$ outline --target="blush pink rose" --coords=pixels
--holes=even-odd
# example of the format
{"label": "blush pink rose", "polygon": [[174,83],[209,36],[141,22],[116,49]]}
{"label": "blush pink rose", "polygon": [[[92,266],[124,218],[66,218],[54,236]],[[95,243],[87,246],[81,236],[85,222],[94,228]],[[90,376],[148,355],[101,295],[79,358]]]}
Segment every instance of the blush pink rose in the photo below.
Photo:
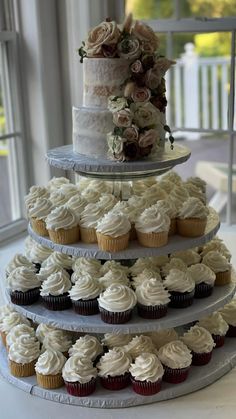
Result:
{"label": "blush pink rose", "polygon": [[90,31],[85,45],[85,49],[88,57],[92,57],[102,55],[102,45],[109,45],[113,47],[114,44],[117,44],[121,33],[115,21],[110,22],[103,22],[91,30]]}
{"label": "blush pink rose", "polygon": [[146,131],[142,134],[140,134],[139,138],[139,142],[138,142],[140,147],[143,148],[147,147],[154,144],[157,141],[158,137],[158,133],[156,130],[152,129]]}
{"label": "blush pink rose", "polygon": [[130,67],[131,71],[134,73],[141,73],[143,72],[143,68],[142,63],[140,60],[136,60],[135,63],[134,61]]}
{"label": "blush pink rose", "polygon": [[138,133],[138,129],[134,124],[133,126],[126,128],[123,133],[123,137],[127,139],[129,141],[137,141],[138,139],[139,131]]}
{"label": "blush pink rose", "polygon": [[118,127],[124,127],[126,128],[131,126],[132,122],[132,114],[130,110],[131,109],[126,108],[124,109],[114,113],[113,116],[113,120],[114,124]]}
{"label": "blush pink rose", "polygon": [[132,98],[134,102],[148,102],[151,96],[151,93],[149,89],[145,87],[138,87],[136,86],[133,91],[131,95],[131,99]]}

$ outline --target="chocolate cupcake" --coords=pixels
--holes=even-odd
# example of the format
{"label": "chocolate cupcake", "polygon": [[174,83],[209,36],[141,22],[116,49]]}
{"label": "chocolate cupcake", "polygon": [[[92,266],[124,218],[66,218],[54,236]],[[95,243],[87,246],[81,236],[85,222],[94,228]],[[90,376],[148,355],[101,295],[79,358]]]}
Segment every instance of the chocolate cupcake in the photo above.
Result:
{"label": "chocolate cupcake", "polygon": [[209,296],[212,294],[216,277],[215,273],[207,266],[202,263],[198,263],[194,265],[193,265],[188,268],[188,272],[194,281],[195,283],[195,291],[194,298],[204,298]]}
{"label": "chocolate cupcake", "polygon": [[203,263],[209,267],[216,275],[215,285],[218,286],[223,286],[231,282],[231,265],[225,256],[223,256],[220,252],[216,251],[209,251],[203,258],[202,263]]}
{"label": "chocolate cupcake", "polygon": [[46,307],[50,310],[63,310],[67,309],[71,307],[71,301],[69,295],[69,291],[71,288],[71,282],[69,278],[67,273],[60,272],[56,272],[48,277],[42,284],[40,294]]}
{"label": "chocolate cupcake", "polygon": [[71,395],[79,397],[83,397],[87,396],[91,394],[95,391],[96,387],[97,369],[93,365],[92,360],[85,358],[83,358],[79,355],[74,355],[68,359],[65,364],[62,371],[62,375],[64,380],[67,392]]}
{"label": "chocolate cupcake", "polygon": [[157,319],[163,317],[167,314],[167,308],[170,301],[170,295],[168,291],[164,287],[161,281],[154,278],[150,279],[144,280],[142,284],[137,287],[135,292],[137,297],[137,308],[139,316],[144,318],[151,319]]}
{"label": "chocolate cupcake", "polygon": [[219,311],[223,318],[227,323],[229,327],[229,328],[226,334],[227,337],[236,337],[236,300],[234,299],[231,301],[222,308]]}
{"label": "chocolate cupcake", "polygon": [[183,342],[179,340],[175,340],[166,344],[160,348],[158,352],[158,356],[164,368],[163,380],[169,383],[176,384],[180,383],[186,380],[188,376],[189,371],[192,361],[192,357],[191,352],[188,348]]}
{"label": "chocolate cupcake", "polygon": [[99,296],[101,289],[97,280],[93,278],[89,274],[81,276],[72,287],[69,293],[74,311],[78,314],[87,316],[88,315],[93,315],[99,313],[98,302],[97,300]]}
{"label": "chocolate cupcake", "polygon": [[135,359],[135,362],[131,365],[129,370],[131,374],[131,379],[133,390],[137,393],[141,395],[148,396],[158,393],[161,389],[162,378],[164,374],[164,370],[162,365],[158,358],[155,354],[149,353],[144,353]]}
{"label": "chocolate cupcake", "polygon": [[10,273],[14,270],[19,267],[23,267],[27,268],[31,270],[35,273],[37,273],[37,269],[33,263],[25,256],[23,254],[17,253],[14,257],[8,264],[6,267],[5,271],[6,273],[6,277],[8,277]]}
{"label": "chocolate cupcake", "polygon": [[154,344],[149,336],[144,335],[140,335],[138,336],[134,336],[130,342],[123,347],[124,351],[130,355],[133,360],[139,356],[146,352],[151,353],[153,353],[157,355],[157,351]]}
{"label": "chocolate cupcake", "polygon": [[10,296],[12,303],[19,305],[30,305],[34,303],[39,299],[41,282],[37,276],[31,269],[24,267],[18,267],[10,273],[7,279],[7,286],[10,292]]}
{"label": "chocolate cupcake", "polygon": [[197,324],[199,326],[204,328],[210,332],[215,343],[215,348],[217,348],[223,346],[225,341],[225,336],[229,328],[228,324],[227,323],[219,312],[214,312],[214,313],[208,316],[201,319]]}
{"label": "chocolate cupcake", "polygon": [[100,377],[100,381],[103,387],[110,390],[115,391],[120,390],[126,387],[130,384],[130,376],[129,371],[131,359],[126,353],[119,348],[118,349],[114,348],[116,349],[111,349],[101,357],[99,361],[96,366],[98,370],[98,376]]}
{"label": "chocolate cupcake", "polygon": [[171,269],[169,273],[163,283],[170,293],[170,301],[169,306],[175,308],[184,308],[188,307],[192,305],[194,296],[195,288],[195,282],[187,272],[184,272],[177,269]]}
{"label": "chocolate cupcake", "polygon": [[134,292],[128,286],[122,285],[113,284],[105,290],[100,296],[98,300],[99,308],[101,315],[102,320],[106,323],[114,324],[118,324],[125,323],[129,321],[132,315],[132,310],[136,304],[137,298]]}
{"label": "chocolate cupcake", "polygon": [[96,363],[98,359],[103,353],[103,346],[95,336],[87,335],[85,335],[76,340],[76,341],[73,346],[69,349],[69,356],[80,355],[81,358],[86,358],[91,360],[91,361]]}
{"label": "chocolate cupcake", "polygon": [[211,335],[207,330],[202,327],[195,325],[188,330],[181,338],[184,343],[188,346],[192,353],[192,364],[196,366],[204,365],[209,363],[211,359],[213,349],[215,345],[214,341]]}

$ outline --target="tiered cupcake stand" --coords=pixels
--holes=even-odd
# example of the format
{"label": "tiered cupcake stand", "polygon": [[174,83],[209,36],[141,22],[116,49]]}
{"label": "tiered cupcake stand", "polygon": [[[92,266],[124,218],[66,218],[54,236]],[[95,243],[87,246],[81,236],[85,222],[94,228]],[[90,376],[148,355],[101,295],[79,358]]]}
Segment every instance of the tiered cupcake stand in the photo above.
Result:
{"label": "tiered cupcake stand", "polygon": [[[98,385],[96,391],[88,397],[74,397],[69,395],[64,388],[53,390],[44,390],[37,385],[35,377],[21,378],[15,378],[9,373],[5,348],[1,347],[0,354],[0,372],[9,382],[27,392],[40,397],[57,402],[88,407],[113,408],[141,405],[174,398],[195,391],[212,383],[232,369],[236,364],[236,341],[232,339],[226,339],[225,346],[214,351],[211,363],[202,367],[191,367],[188,379],[184,382],[178,385],[163,383],[162,389],[158,394],[151,396],[142,396],[137,394],[130,388],[115,392],[104,389]],[[222,287],[215,287],[213,294],[205,299],[194,300],[193,306],[182,310],[169,309],[167,316],[157,320],[146,320],[138,317],[134,311],[132,320],[125,324],[117,325],[107,324],[102,321],[99,315],[89,316],[80,316],[69,310],[54,312],[46,309],[42,304],[38,303],[31,306],[15,306],[15,309],[37,323],[45,323],[62,329],[96,334],[105,333],[140,333],[174,327],[183,326],[215,311],[232,299],[235,291],[235,274],[233,274],[232,283]],[[160,160],[156,159],[129,163],[120,163],[107,160],[87,158],[73,153],[72,146],[61,147],[48,152],[47,157],[49,164],[67,170],[72,170],[84,176],[115,181],[126,181],[161,174],[190,158],[190,152],[187,148],[176,145],[173,151],[167,147]],[[167,245],[160,248],[149,248],[141,247],[136,241],[132,242],[126,250],[112,254],[100,251],[97,245],[87,245],[80,243],[65,246],[56,244],[46,238],[41,237],[34,233],[29,225],[29,234],[38,242],[57,251],[78,257],[82,256],[106,260],[112,259],[121,260],[128,260],[143,257],[162,255],[202,245],[214,237],[220,226],[219,218],[215,211],[211,209],[208,218],[207,226],[204,235],[195,239],[176,236],[171,237]],[[7,298],[10,303],[9,294]]]}

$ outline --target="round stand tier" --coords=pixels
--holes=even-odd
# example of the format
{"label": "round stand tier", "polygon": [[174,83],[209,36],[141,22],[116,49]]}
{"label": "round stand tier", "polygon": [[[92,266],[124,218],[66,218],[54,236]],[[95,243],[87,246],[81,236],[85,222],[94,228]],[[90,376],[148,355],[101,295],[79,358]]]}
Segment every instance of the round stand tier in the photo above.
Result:
{"label": "round stand tier", "polygon": [[155,395],[151,396],[141,396],[137,394],[132,390],[131,386],[123,390],[112,392],[104,389],[98,384],[96,391],[88,397],[78,397],[70,396],[66,391],[65,387],[54,390],[47,390],[40,388],[37,384],[35,376],[24,378],[16,378],[10,374],[8,366],[6,352],[5,348],[1,345],[0,350],[0,373],[5,379],[15,386],[33,395],[49,400],[67,404],[98,408],[120,408],[148,404],[160,401],[171,399],[194,392],[211,384],[230,371],[236,364],[236,340],[232,338],[227,338],[224,346],[213,351],[212,359],[210,363],[202,367],[191,367],[187,380],[180,384],[171,384],[163,383],[161,391]]}
{"label": "round stand tier", "polygon": [[[102,321],[100,314],[89,316],[82,316],[77,314],[71,309],[60,311],[51,311],[44,307],[43,302],[38,302],[29,306],[20,306],[14,305],[14,309],[18,311],[37,323],[45,323],[66,330],[91,333],[142,333],[180,326],[197,320],[210,314],[231,300],[235,292],[236,286],[235,281],[229,284],[221,287],[215,287],[212,296],[201,299],[194,299],[194,303],[190,307],[183,309],[177,309],[169,308],[166,316],[156,320],[150,320],[144,319],[138,316],[135,309],[131,321],[124,324],[107,324]],[[8,291],[6,291],[6,297],[10,303],[10,297]],[[236,281],[235,273],[233,273],[233,280]]]}
{"label": "round stand tier", "polygon": [[165,149],[159,157],[148,157],[139,161],[125,162],[119,162],[101,158],[90,157],[73,152],[73,146],[71,145],[59,147],[48,151],[46,155],[46,158],[49,164],[61,169],[74,171],[83,176],[112,180],[116,179],[123,180],[128,180],[142,178],[149,176],[159,175],[169,170],[175,166],[188,160],[191,154],[190,150],[186,147],[175,144],[173,150],[171,150],[170,145],[166,144]]}
{"label": "round stand tier", "polygon": [[80,242],[70,245],[64,245],[56,244],[48,238],[37,235],[32,229],[29,223],[28,231],[32,238],[39,243],[56,251],[78,257],[84,257],[108,260],[135,259],[141,257],[148,257],[168,254],[176,251],[188,249],[203,245],[212,239],[218,231],[220,224],[219,216],[214,209],[210,208],[207,224],[204,235],[196,238],[186,238],[178,235],[170,236],[167,245],[157,248],[149,248],[139,245],[137,241],[130,241],[128,248],[122,251],[113,253],[106,252],[99,250],[98,245],[96,244],[87,244]]}

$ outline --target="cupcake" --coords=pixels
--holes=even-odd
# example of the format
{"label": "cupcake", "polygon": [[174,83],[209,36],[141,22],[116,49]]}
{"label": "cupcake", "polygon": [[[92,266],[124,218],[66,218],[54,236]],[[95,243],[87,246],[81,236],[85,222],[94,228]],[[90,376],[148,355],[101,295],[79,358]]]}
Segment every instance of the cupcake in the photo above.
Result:
{"label": "cupcake", "polygon": [[170,235],[174,235],[176,232],[176,221],[177,211],[175,205],[170,200],[167,199],[163,200],[159,200],[155,205],[156,209],[161,212],[163,212],[170,217],[170,225],[168,234]]}
{"label": "cupcake", "polygon": [[57,330],[59,330],[55,328],[55,327],[48,324],[40,323],[37,327],[35,332],[36,336],[40,343],[43,343],[45,336],[52,331]]}
{"label": "cupcake", "polygon": [[145,209],[145,207],[141,208],[141,209],[137,207],[128,206],[121,212],[125,215],[126,215],[130,222],[131,226],[129,241],[137,240],[137,236],[135,226],[135,224],[138,218]]}
{"label": "cupcake", "polygon": [[146,188],[146,189],[142,195],[142,198],[147,202],[147,206],[149,206],[149,207],[156,204],[158,200],[165,200],[168,196],[166,192],[157,184],[155,184],[148,188]]}
{"label": "cupcake", "polygon": [[202,192],[204,195],[206,192],[206,185],[207,185],[205,181],[199,177],[190,177],[188,178],[187,179],[187,183],[190,184],[190,183],[199,188]]}
{"label": "cupcake", "polygon": [[188,266],[198,263],[200,263],[201,259],[201,256],[193,249],[189,249],[187,250],[175,252],[170,255],[170,260],[174,258],[176,258],[180,259]]}
{"label": "cupcake", "polygon": [[71,282],[69,278],[67,273],[60,272],[56,272],[48,277],[42,284],[40,294],[46,307],[50,310],[63,310],[67,309],[71,307],[71,301],[69,295],[69,291],[71,288]]}
{"label": "cupcake", "polygon": [[168,197],[168,200],[172,202],[178,212],[180,210],[184,202],[189,198],[189,194],[187,190],[181,183],[181,185],[177,184],[179,185],[175,185]]}
{"label": "cupcake", "polygon": [[[41,267],[45,268],[46,267],[49,265],[55,265],[67,271],[70,276],[73,272],[72,268],[73,260],[71,256],[69,255],[54,251],[53,251],[47,259],[43,262]],[[40,273],[42,274],[41,270]]]}
{"label": "cupcake", "polygon": [[76,341],[73,346],[69,349],[69,356],[80,355],[81,358],[85,358],[89,359],[94,362],[103,354],[103,347],[99,341],[95,336],[87,335],[85,335],[76,340]]}
{"label": "cupcake", "polygon": [[64,356],[68,357],[68,352],[72,345],[72,340],[70,335],[68,331],[57,329],[49,332],[45,334],[45,336],[43,340],[43,344],[42,349],[45,350],[50,349],[61,352]]}
{"label": "cupcake", "polygon": [[[4,319],[9,315],[14,312],[16,312],[11,305],[7,304],[6,305],[0,306],[0,333],[2,329],[1,329]],[[5,338],[4,340],[4,346],[5,344]],[[5,337],[6,339],[6,336]]]}
{"label": "cupcake", "polygon": [[[72,268],[76,275],[79,277],[82,275],[88,274],[92,276],[93,277],[99,277],[100,275],[101,263],[99,260],[91,258],[80,257],[75,259],[74,258]],[[72,280],[72,282],[76,282],[74,281]]]}
{"label": "cupcake", "polygon": [[58,190],[58,192],[60,192],[64,194],[67,198],[68,201],[70,198],[75,196],[79,194],[78,186],[71,183],[62,184]]}
{"label": "cupcake", "polygon": [[155,266],[154,261],[150,260],[150,258],[138,258],[133,265],[129,268],[129,272],[132,277],[135,277],[140,274],[143,273],[144,270],[147,269],[160,273],[159,267]]}
{"label": "cupcake", "polygon": [[64,184],[68,184],[70,182],[69,179],[68,179],[64,177],[54,177],[48,182],[47,187],[47,189],[51,192],[55,190],[57,190]]}
{"label": "cupcake", "polygon": [[62,206],[67,204],[68,200],[64,193],[63,193],[58,190],[54,190],[50,195],[50,201],[51,201],[54,208]]}
{"label": "cupcake", "polygon": [[101,287],[96,279],[87,274],[88,275],[81,276],[81,278],[76,281],[75,285],[73,285],[69,292],[72,303],[74,310],[77,314],[84,315],[91,315],[99,313],[98,304],[97,297],[98,299],[101,289]]}
{"label": "cupcake", "polygon": [[111,210],[116,204],[118,202],[116,197],[110,193],[104,193],[102,194],[101,194],[98,201],[98,205],[102,207],[103,209],[104,214],[105,214]]}
{"label": "cupcake", "polygon": [[68,280],[70,277],[67,271],[59,266],[60,265],[50,264],[48,265],[46,265],[40,269],[39,273],[37,275],[41,282],[43,282],[48,279],[49,276],[56,273],[60,272],[64,275],[68,277]]}
{"label": "cupcake", "polygon": [[229,328],[226,334],[227,337],[236,337],[236,301],[234,298],[230,303],[226,304],[223,308],[222,307],[219,311],[223,318],[227,323],[229,327]]}
{"label": "cupcake", "polygon": [[126,345],[123,347],[124,351],[130,355],[133,360],[134,360],[139,356],[146,352],[148,353],[152,353],[157,354],[157,351],[150,337],[145,335],[140,335],[138,336],[134,336],[130,342]]}
{"label": "cupcake", "polygon": [[197,298],[204,298],[209,296],[212,294],[216,277],[215,273],[207,266],[202,263],[198,263],[189,267],[188,268],[188,272],[194,281],[195,283],[195,292],[194,297]]}
{"label": "cupcake", "polygon": [[96,203],[91,203],[86,206],[84,210],[81,214],[80,221],[80,225],[81,241],[85,243],[96,243],[97,241],[96,229],[98,222],[103,216],[104,215],[103,208]]}
{"label": "cupcake", "polygon": [[168,304],[170,300],[170,295],[168,291],[164,287],[162,283],[158,280],[154,278],[146,280],[140,285],[136,288],[137,305],[138,315],[143,318],[150,319],[157,319],[163,317],[167,314],[167,310]]}
{"label": "cupcake", "polygon": [[77,193],[77,194],[71,197],[65,205],[70,209],[73,211],[77,218],[77,219],[79,223],[80,219],[81,214],[85,208],[88,203],[84,198]]}
{"label": "cupcake", "polygon": [[15,254],[14,258],[10,261],[6,267],[5,271],[6,273],[6,277],[8,277],[10,273],[14,270],[19,267],[24,267],[31,270],[31,271],[36,273],[37,272],[37,268],[35,266],[27,257],[22,254]]}
{"label": "cupcake", "polygon": [[126,387],[130,384],[130,376],[129,371],[131,359],[127,354],[120,349],[111,349],[102,356],[96,366],[98,370],[98,376],[100,377],[100,381],[103,387],[109,390],[115,391],[120,390]]}
{"label": "cupcake", "polygon": [[149,280],[154,278],[157,281],[162,282],[162,280],[160,274],[155,270],[145,268],[142,273],[140,273],[136,276],[132,278],[132,287],[135,289],[141,285],[142,285],[144,281]]}
{"label": "cupcake", "polygon": [[157,269],[159,273],[160,272],[160,268],[169,261],[169,256],[167,255],[161,255],[157,256],[152,256],[148,258],[145,259],[149,260],[147,261],[153,265],[154,269]]}
{"label": "cupcake", "polygon": [[169,383],[176,384],[180,383],[186,380],[188,376],[189,371],[192,361],[192,357],[191,352],[188,348],[182,341],[178,340],[173,341],[168,343],[161,347],[158,352],[158,356],[164,368],[163,380]]}
{"label": "cupcake", "polygon": [[154,205],[151,207],[146,209],[138,218],[135,226],[139,243],[143,246],[148,247],[160,247],[166,245],[168,241],[168,235],[170,224],[170,218],[163,212],[158,211]]}
{"label": "cupcake", "polygon": [[178,340],[178,335],[174,328],[170,328],[172,329],[165,329],[158,331],[148,332],[147,334],[151,339],[154,345],[157,349],[159,349],[166,344],[175,340]]}
{"label": "cupcake", "polygon": [[7,312],[2,315],[4,316],[0,324],[0,329],[2,341],[4,346],[6,346],[6,339],[8,334],[14,326],[15,326],[19,324],[25,324],[29,326],[30,326],[30,322],[26,317],[19,313],[15,311],[14,311],[7,313]]}
{"label": "cupcake", "polygon": [[102,266],[101,264],[100,273],[101,275],[105,275],[107,272],[111,270],[114,271],[114,270],[117,271],[117,269],[122,270],[127,276],[129,273],[129,267],[124,265],[117,261],[113,260],[107,260]]}
{"label": "cupcake", "polygon": [[130,286],[130,282],[128,277],[125,271],[124,270],[119,268],[119,266],[111,269],[102,276],[98,278],[98,282],[102,290],[104,290],[113,284],[120,284],[128,286]]}
{"label": "cupcake", "polygon": [[174,186],[172,182],[164,179],[161,179],[158,183],[158,184],[162,190],[163,189],[167,194],[171,194],[170,193],[172,190]]}
{"label": "cupcake", "polygon": [[50,200],[46,198],[37,198],[33,205],[29,210],[28,213],[28,218],[29,216],[31,226],[35,233],[41,236],[48,236],[48,232],[46,226],[45,220],[48,215],[49,215],[53,208],[53,206]]}
{"label": "cupcake", "polygon": [[53,251],[53,250],[48,248],[35,242],[34,242],[30,248],[26,250],[26,255],[29,260],[33,263],[37,271],[38,273],[40,269],[43,262],[50,256]]}
{"label": "cupcake", "polygon": [[46,221],[46,225],[49,235],[50,239],[55,243],[60,244],[68,244],[75,243],[79,241],[79,231],[78,220],[74,212],[65,206],[56,207],[47,217],[45,221]]}
{"label": "cupcake", "polygon": [[199,199],[203,204],[206,204],[206,197],[205,193],[203,193],[201,189],[192,183],[186,182],[185,181],[184,186],[188,192],[190,197],[194,197]]}
{"label": "cupcake", "polygon": [[216,237],[204,245],[201,251],[201,257],[203,258],[208,252],[213,251],[218,251],[221,255],[225,256],[228,261],[230,262],[232,256],[229,250],[221,239],[217,237]]}
{"label": "cupcake", "polygon": [[228,261],[225,256],[221,255],[218,251],[210,251],[203,257],[202,262],[204,264],[208,266],[216,275],[215,285],[220,286],[226,285],[227,284],[231,282],[231,265]]}
{"label": "cupcake", "polygon": [[187,272],[180,271],[179,269],[171,269],[169,273],[163,283],[165,288],[169,291],[170,295],[170,301],[169,306],[175,308],[184,308],[188,307],[192,305],[194,296],[195,288],[195,282]]}
{"label": "cupcake", "polygon": [[182,180],[180,175],[179,175],[174,171],[170,170],[172,171],[170,171],[162,176],[161,179],[162,182],[163,180],[168,181],[175,185],[180,185],[182,184]]}
{"label": "cupcake", "polygon": [[161,274],[163,278],[167,278],[166,277],[169,273],[171,269],[177,269],[182,271],[185,272],[187,271],[187,265],[181,260],[183,259],[177,258],[171,258],[170,261],[161,267]]}
{"label": "cupcake", "polygon": [[198,366],[204,365],[209,363],[211,359],[213,349],[215,345],[214,341],[211,335],[207,330],[202,327],[195,325],[188,330],[181,338],[186,346],[191,350],[192,354],[192,364]]}
{"label": "cupcake", "polygon": [[97,203],[101,195],[101,191],[96,190],[96,189],[91,187],[91,185],[89,185],[86,189],[81,192],[81,196],[89,203]]}
{"label": "cupcake", "polygon": [[186,237],[196,237],[200,236],[204,234],[207,222],[207,216],[209,212],[208,208],[197,198],[189,197],[183,204],[178,214],[177,223],[177,230],[179,235]]}
{"label": "cupcake", "polygon": [[31,208],[38,198],[46,198],[48,199],[50,194],[47,188],[39,186],[33,185],[31,187],[28,195],[26,195],[24,200],[26,209],[27,211],[28,212],[30,208]]}
{"label": "cupcake", "polygon": [[133,336],[130,334],[120,334],[110,333],[106,333],[101,341],[105,348],[110,349],[121,347],[125,346],[126,345],[131,341]]}
{"label": "cupcake", "polygon": [[17,341],[18,338],[22,335],[27,335],[31,337],[35,337],[35,332],[33,328],[26,324],[18,324],[12,328],[6,337],[6,347],[9,351],[10,346]]}
{"label": "cupcake", "polygon": [[131,230],[131,225],[127,217],[120,213],[116,213],[108,212],[98,223],[96,230],[98,245],[99,249],[110,252],[114,252],[121,251],[128,247],[130,228]]}
{"label": "cupcake", "polygon": [[[79,184],[78,186],[80,191],[87,189],[88,189],[91,191],[101,194],[101,195],[105,193],[110,194],[113,192],[114,188],[114,183],[111,181],[107,181],[94,179],[90,179],[80,178]],[[87,180],[87,185],[86,183]]]}
{"label": "cupcake", "polygon": [[105,323],[116,324],[120,324],[128,322],[131,318],[132,314],[132,310],[136,304],[137,298],[134,292],[128,287],[124,285],[112,284],[101,294],[98,300],[99,308],[101,314],[101,318]]}
{"label": "cupcake", "polygon": [[34,303],[39,299],[41,282],[35,273],[31,270],[25,267],[19,267],[15,269],[15,270],[11,272],[7,279],[7,286],[10,292],[11,302],[18,305],[30,305]]}
{"label": "cupcake", "polygon": [[20,335],[16,342],[11,345],[9,349],[8,357],[9,361],[9,366],[11,374],[16,377],[26,377],[31,376],[35,374],[35,365],[38,358],[40,354],[40,344],[35,338],[28,335]]}
{"label": "cupcake", "polygon": [[135,359],[135,362],[131,365],[129,370],[131,375],[132,387],[135,392],[141,395],[145,395],[147,396],[152,395],[158,393],[161,389],[162,378],[164,374],[164,370],[161,363],[155,354],[149,353],[144,353]]}
{"label": "cupcake", "polygon": [[35,367],[37,382],[40,387],[48,389],[54,389],[59,388],[64,385],[64,381],[62,377],[62,369],[67,359],[61,352],[50,349],[48,349],[40,355],[36,363]]}
{"label": "cupcake", "polygon": [[215,349],[224,345],[225,337],[226,334],[229,328],[228,324],[227,323],[219,312],[214,312],[214,313],[208,316],[201,319],[196,325],[204,328],[210,332],[215,343]]}
{"label": "cupcake", "polygon": [[62,371],[62,375],[65,383],[66,389],[69,394],[73,396],[84,397],[89,395],[93,393],[96,389],[96,385],[97,369],[93,365],[91,359],[83,358],[79,355],[74,355],[68,359],[65,364]]}

